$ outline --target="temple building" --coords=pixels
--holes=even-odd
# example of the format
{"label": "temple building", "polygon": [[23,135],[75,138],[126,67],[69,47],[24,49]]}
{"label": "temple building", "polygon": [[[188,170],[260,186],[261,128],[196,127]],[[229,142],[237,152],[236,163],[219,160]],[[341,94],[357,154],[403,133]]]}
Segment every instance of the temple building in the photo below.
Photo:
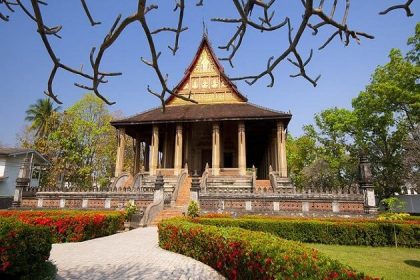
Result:
{"label": "temple building", "polygon": [[112,125],[118,129],[119,141],[116,164],[115,176],[118,177],[123,171],[125,139],[127,135],[135,139],[134,173],[145,172],[152,176],[160,172],[165,175],[178,175],[186,165],[190,174],[196,170],[201,174],[207,169],[213,179],[230,177],[234,181],[242,182],[241,186],[246,187],[247,178],[254,172],[257,180],[268,180],[270,171],[275,173],[283,185],[290,185],[288,178],[286,151],[286,141],[287,127],[292,114],[266,108],[249,103],[247,98],[241,94],[234,83],[227,77],[206,36],[203,36],[197,52],[178,85],[172,90],[178,95],[187,97],[199,102],[195,104],[172,95],[165,102],[165,111],[161,107],[149,110],[131,117],[112,122]]}
{"label": "temple building", "polygon": [[[120,209],[129,202],[144,210],[140,221],[136,221],[136,226],[153,225],[166,218],[184,215],[191,201],[198,201],[202,213],[214,213],[282,215],[330,215],[375,213],[376,207],[369,162],[360,160],[360,185],[346,186],[334,189],[316,185],[303,189],[295,189],[288,176],[286,149],[287,127],[291,119],[291,114],[266,108],[249,103],[247,99],[228,78],[216,57],[206,36],[204,36],[192,61],[181,80],[174,90],[176,96],[172,95],[165,101],[165,111],[160,107],[111,123],[118,130],[118,142],[115,177],[109,186],[98,188],[94,186],[88,191],[76,188],[53,190],[47,188],[35,189],[16,186],[19,190],[15,205],[30,208]],[[124,170],[124,153],[129,136],[135,140],[134,170]],[[199,103],[192,103],[180,97],[188,97]]]}

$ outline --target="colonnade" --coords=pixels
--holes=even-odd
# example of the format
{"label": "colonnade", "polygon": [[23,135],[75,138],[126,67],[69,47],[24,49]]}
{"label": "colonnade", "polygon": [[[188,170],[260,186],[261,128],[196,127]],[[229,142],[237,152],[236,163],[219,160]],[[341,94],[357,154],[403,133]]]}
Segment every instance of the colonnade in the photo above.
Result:
{"label": "colonnade", "polygon": [[[287,177],[286,141],[286,129],[282,121],[277,121],[276,133],[272,135],[275,137],[274,144],[270,149],[275,163],[274,167],[279,173],[280,177]],[[158,167],[159,157],[159,125],[153,125],[152,129],[152,133],[150,141],[150,161],[149,156],[148,142],[146,146],[144,158],[144,164],[149,166],[150,175],[156,175],[156,171]],[[212,175],[220,175],[220,169],[221,157],[220,153],[221,149],[220,124],[216,122],[212,124]],[[244,121],[239,121],[237,127],[238,147],[238,167],[240,175],[246,175],[246,127]],[[174,165],[174,175],[178,175],[182,168],[183,142],[183,127],[182,123],[178,123],[175,130]],[[125,128],[118,128],[118,142],[116,162],[115,177],[117,177],[122,173],[124,164],[124,153],[126,142]],[[138,135],[136,135],[135,148],[135,156],[134,167],[135,173],[139,171],[140,167],[140,140]],[[265,137],[260,135],[257,137]]]}

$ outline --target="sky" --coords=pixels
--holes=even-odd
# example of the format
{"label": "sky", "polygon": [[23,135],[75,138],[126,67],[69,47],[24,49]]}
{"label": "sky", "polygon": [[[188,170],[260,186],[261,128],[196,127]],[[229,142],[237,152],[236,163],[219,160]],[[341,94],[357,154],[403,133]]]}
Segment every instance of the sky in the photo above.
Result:
{"label": "sky", "polygon": [[[378,12],[403,0],[393,1],[372,0],[368,1],[352,1],[348,21],[349,27],[376,36],[373,40],[363,38],[359,45],[353,41],[346,47],[337,37],[322,51],[317,50],[330,36],[333,29],[326,27],[314,37],[308,29],[299,44],[298,49],[303,57],[307,57],[310,49],[314,49],[314,55],[306,70],[311,77],[321,76],[317,87],[313,87],[309,82],[301,78],[290,78],[289,74],[295,74],[297,69],[285,60],[275,71],[275,83],[273,87],[267,87],[270,81],[267,77],[250,86],[244,82],[236,82],[239,89],[252,103],[282,111],[289,111],[294,115],[287,130],[294,136],[302,135],[302,125],[313,123],[314,114],[331,107],[351,108],[351,102],[369,82],[371,75],[377,66],[387,63],[389,51],[393,48],[400,48],[405,54],[407,38],[413,35],[416,22],[420,19],[420,3],[416,0],[412,6],[415,16],[407,18],[401,9],[380,17]],[[8,146],[18,146],[17,136],[28,124],[25,120],[25,110],[39,98],[43,98],[52,64],[32,21],[18,9],[13,15],[0,6],[0,12],[10,15],[10,22],[0,22],[0,140],[0,144]],[[91,28],[79,1],[49,1],[49,5],[41,8],[44,15],[44,21],[48,26],[62,25],[61,39],[51,38],[51,43],[57,55],[64,64],[89,71],[89,54],[92,47],[98,47],[119,13],[125,16],[135,13],[135,1],[124,0],[120,1],[87,1],[94,18],[103,23]],[[105,54],[102,64],[105,71],[123,72],[123,76],[110,78],[108,84],[100,88],[101,93],[116,104],[108,107],[110,111],[120,111],[126,117],[160,105],[160,101],[146,91],[148,84],[157,91],[160,87],[152,69],[141,62],[140,57],[149,58],[148,45],[139,25],[135,24],[128,28]],[[167,46],[173,44],[175,34],[169,33],[155,35],[158,50],[163,52],[160,58],[161,71],[169,75],[168,84],[172,87],[178,83],[192,60],[202,36],[204,21],[208,30],[208,35],[217,56],[226,57],[227,52],[217,47],[226,43],[236,30],[235,25],[211,22],[214,17],[235,18],[235,10],[231,1],[214,1],[206,0],[203,7],[195,7],[195,1],[186,1],[184,24],[189,29],[180,36],[180,49],[174,57]],[[287,29],[282,29],[273,33],[261,32],[249,28],[239,51],[234,60],[234,68],[223,62],[225,73],[231,77],[256,74],[264,70],[269,57],[280,55],[287,46]],[[87,81],[60,70],[54,82],[54,90],[63,104],[63,109],[72,105],[87,92],[74,86],[74,82],[83,83]],[[147,19],[151,27],[176,26],[178,13],[173,11],[175,1],[155,1],[147,1],[159,4],[159,9],[149,12]],[[287,16],[291,17],[292,26],[298,23],[303,10],[300,1],[278,1],[273,22],[280,22]],[[337,11],[343,13],[343,7],[339,6]]]}

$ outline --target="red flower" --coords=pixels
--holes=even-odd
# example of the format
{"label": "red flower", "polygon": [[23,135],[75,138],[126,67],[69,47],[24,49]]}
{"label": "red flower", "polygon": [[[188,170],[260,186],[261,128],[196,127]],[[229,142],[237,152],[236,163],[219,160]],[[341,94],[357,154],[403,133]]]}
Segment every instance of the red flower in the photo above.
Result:
{"label": "red flower", "polygon": [[8,261],[4,261],[6,262],[3,262],[3,264],[1,268],[1,271],[6,271],[6,269],[12,264]]}
{"label": "red flower", "polygon": [[216,265],[217,269],[221,269],[223,266],[221,261],[219,260]]}
{"label": "red flower", "polygon": [[339,275],[336,271],[332,271],[329,276],[330,278],[334,279],[339,277]]}

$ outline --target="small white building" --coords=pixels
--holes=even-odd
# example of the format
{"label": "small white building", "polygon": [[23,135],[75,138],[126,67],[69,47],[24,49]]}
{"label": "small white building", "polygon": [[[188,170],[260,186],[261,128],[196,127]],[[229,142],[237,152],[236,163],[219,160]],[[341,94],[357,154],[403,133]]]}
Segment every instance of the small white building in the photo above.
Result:
{"label": "small white building", "polygon": [[28,187],[39,188],[41,172],[44,166],[48,165],[49,161],[36,150],[19,148],[4,148],[0,147],[0,209],[10,207],[14,196],[16,185],[16,180],[18,176],[20,168],[25,158],[29,160],[30,176],[31,179]]}

